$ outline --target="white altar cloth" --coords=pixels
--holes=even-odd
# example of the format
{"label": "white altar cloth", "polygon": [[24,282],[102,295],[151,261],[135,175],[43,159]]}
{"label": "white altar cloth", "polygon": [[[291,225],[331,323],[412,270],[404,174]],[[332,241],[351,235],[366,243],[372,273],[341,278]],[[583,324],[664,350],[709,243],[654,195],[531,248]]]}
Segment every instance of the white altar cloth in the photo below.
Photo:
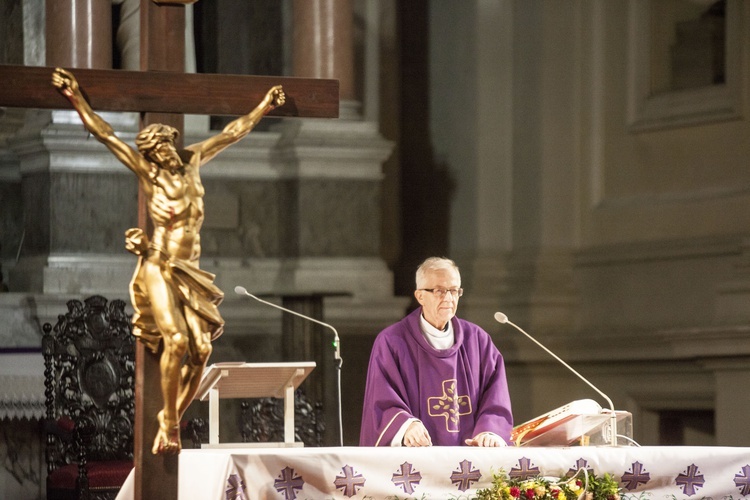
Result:
{"label": "white altar cloth", "polygon": [[[521,474],[563,476],[570,470],[585,467],[599,473],[612,472],[623,488],[623,500],[642,498],[645,491],[650,498],[738,498],[750,495],[750,448],[720,447],[654,447],[484,448],[462,447],[398,448],[330,447],[326,448],[303,448],[182,450],[179,461],[179,499],[285,499],[369,498],[374,499],[399,498],[472,499],[478,489],[490,487],[493,472],[501,468],[511,475]],[[116,499],[125,500],[133,498],[133,473]]]}

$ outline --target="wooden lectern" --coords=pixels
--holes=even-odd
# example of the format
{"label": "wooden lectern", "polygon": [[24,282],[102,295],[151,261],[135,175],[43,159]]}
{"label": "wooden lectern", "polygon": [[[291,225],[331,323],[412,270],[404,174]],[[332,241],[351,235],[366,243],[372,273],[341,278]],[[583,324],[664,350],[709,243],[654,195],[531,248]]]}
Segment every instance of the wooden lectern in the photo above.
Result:
{"label": "wooden lectern", "polygon": [[[316,366],[316,362],[251,363],[237,362],[224,362],[210,365],[205,370],[195,398],[201,401],[209,400],[209,443],[205,448],[263,446],[302,446],[294,441],[295,430],[294,421],[294,392]],[[284,443],[219,443],[219,400],[229,398],[261,398],[272,397],[284,400]]]}

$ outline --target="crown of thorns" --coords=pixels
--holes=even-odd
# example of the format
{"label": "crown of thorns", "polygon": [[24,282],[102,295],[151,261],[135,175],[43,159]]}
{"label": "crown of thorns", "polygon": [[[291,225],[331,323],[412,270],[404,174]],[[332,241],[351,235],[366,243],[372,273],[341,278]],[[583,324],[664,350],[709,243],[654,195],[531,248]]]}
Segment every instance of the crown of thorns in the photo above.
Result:
{"label": "crown of thorns", "polygon": [[159,143],[165,140],[169,140],[174,141],[179,135],[179,131],[171,126],[160,124],[153,124],[146,127],[136,136],[135,143],[140,151],[148,151],[154,148]]}

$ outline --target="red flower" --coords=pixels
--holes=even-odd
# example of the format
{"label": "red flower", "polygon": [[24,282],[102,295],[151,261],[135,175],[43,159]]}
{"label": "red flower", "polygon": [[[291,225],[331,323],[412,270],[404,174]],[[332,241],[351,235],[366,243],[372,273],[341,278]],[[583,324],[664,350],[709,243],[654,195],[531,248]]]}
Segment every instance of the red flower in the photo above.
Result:
{"label": "red flower", "polygon": [[520,496],[520,488],[517,487],[517,486],[513,486],[509,488],[509,492],[511,496],[515,498],[519,498]]}
{"label": "red flower", "polygon": [[524,493],[527,499],[531,500],[534,498],[535,494],[534,490],[532,489],[527,489]]}

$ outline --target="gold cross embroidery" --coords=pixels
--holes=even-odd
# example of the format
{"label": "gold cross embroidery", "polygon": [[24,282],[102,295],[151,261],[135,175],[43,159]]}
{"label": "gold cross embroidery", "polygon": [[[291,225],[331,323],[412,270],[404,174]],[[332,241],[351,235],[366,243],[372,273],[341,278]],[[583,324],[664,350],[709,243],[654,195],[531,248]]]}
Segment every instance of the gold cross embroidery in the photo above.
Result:
{"label": "gold cross embroidery", "polygon": [[446,422],[446,428],[448,432],[459,432],[459,416],[472,414],[470,396],[456,396],[456,379],[451,379],[443,381],[443,395],[438,397],[428,397],[428,407],[429,415],[435,417],[445,416]]}

